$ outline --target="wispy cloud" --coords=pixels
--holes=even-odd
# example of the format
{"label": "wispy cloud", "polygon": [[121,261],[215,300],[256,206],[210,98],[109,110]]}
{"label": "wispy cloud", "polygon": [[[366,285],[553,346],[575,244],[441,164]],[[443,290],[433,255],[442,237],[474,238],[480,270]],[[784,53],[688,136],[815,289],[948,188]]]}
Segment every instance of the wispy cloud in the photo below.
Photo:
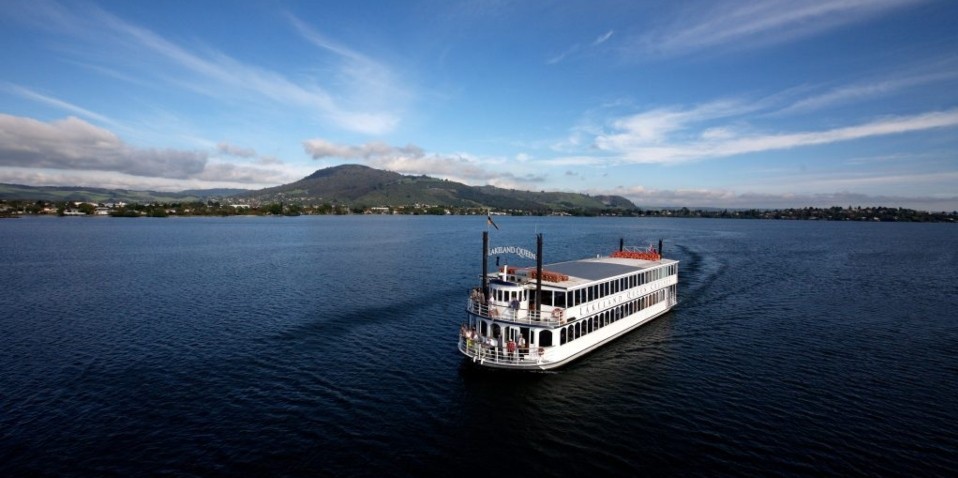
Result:
{"label": "wispy cloud", "polygon": [[772,134],[737,133],[732,130],[725,130],[720,134],[711,134],[709,128],[692,137],[677,138],[668,134],[689,127],[710,117],[707,107],[704,114],[700,108],[686,111],[655,111],[613,121],[613,132],[595,137],[595,146],[601,151],[613,154],[625,162],[640,163],[660,163],[665,164],[724,157],[745,154],[835,143],[873,137],[958,126],[958,109],[930,112],[916,115],[887,117],[855,125],[823,130]]}
{"label": "wispy cloud", "polygon": [[[395,102],[383,100],[391,95],[404,97],[402,88],[395,83],[384,66],[366,59],[344,47],[336,47],[328,40],[323,47],[345,61],[335,62],[330,66],[349,78],[363,81],[346,81],[347,91],[340,85],[318,81],[296,82],[281,73],[242,62],[222,52],[207,48],[191,49],[95,6],[74,6],[69,8],[53,2],[42,2],[35,6],[24,7],[33,12],[24,14],[36,25],[73,38],[86,47],[67,50],[102,69],[104,64],[122,72],[114,77],[122,78],[132,70],[158,81],[214,98],[229,101],[248,101],[252,98],[274,102],[282,106],[299,108],[313,113],[344,130],[366,134],[382,134],[392,130],[400,121]],[[302,34],[306,27],[300,23],[294,26]]]}
{"label": "wispy cloud", "polygon": [[831,89],[823,93],[802,99],[781,110],[777,114],[783,115],[799,113],[806,113],[850,103],[888,96],[896,93],[902,90],[958,78],[958,68],[936,72],[904,76],[888,79],[845,85]]}
{"label": "wispy cloud", "polygon": [[399,120],[393,111],[412,99],[413,94],[402,84],[394,70],[384,63],[345,45],[331,39],[292,14],[287,14],[286,17],[297,33],[312,45],[332,54],[336,58],[334,74],[341,101],[359,111],[370,111],[385,110],[380,113],[383,117],[380,121],[393,122],[381,126],[384,132],[392,129]]}
{"label": "wispy cloud", "polygon": [[585,47],[580,43],[576,43],[561,52],[550,57],[546,61],[546,63],[551,65],[560,63],[568,58],[584,55],[610,40],[614,33],[614,29],[609,31],[599,36]]}
{"label": "wispy cloud", "polygon": [[743,0],[745,1],[712,3],[710,8],[703,8],[678,16],[675,21],[663,28],[635,38],[630,44],[631,54],[644,56],[649,55],[674,56],[715,49],[727,49],[760,48],[810,36],[848,24],[860,22],[905,6],[920,3],[926,0],[810,0],[797,2],[785,0]]}
{"label": "wispy cloud", "polygon": [[597,46],[602,44],[609,40],[613,35],[615,30],[611,30],[601,35],[593,41],[591,45],[593,46]]}
{"label": "wispy cloud", "polygon": [[0,82],[0,89],[21,97],[27,99],[58,108],[77,115],[105,124],[117,126],[117,122],[106,116],[51,96],[42,94],[28,88],[22,86],[4,82]]}

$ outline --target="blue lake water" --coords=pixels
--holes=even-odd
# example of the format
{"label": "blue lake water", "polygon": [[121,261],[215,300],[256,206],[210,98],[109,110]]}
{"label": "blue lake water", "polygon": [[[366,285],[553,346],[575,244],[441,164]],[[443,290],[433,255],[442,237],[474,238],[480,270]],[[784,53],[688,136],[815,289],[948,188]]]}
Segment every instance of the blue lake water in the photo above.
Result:
{"label": "blue lake water", "polygon": [[958,468],[958,229],[952,224],[859,223],[609,218],[498,218],[491,244],[534,249],[536,232],[543,232],[546,263],[610,253],[624,236],[627,243],[643,245],[665,239],[665,256],[680,260],[679,305],[670,313],[565,368],[547,374],[478,371],[458,354],[455,343],[469,288],[479,284],[483,217],[350,217],[117,219],[109,218],[28,218],[0,222],[0,475],[136,476],[149,475],[391,476],[527,474],[531,476],[636,475],[872,475],[947,476]]}

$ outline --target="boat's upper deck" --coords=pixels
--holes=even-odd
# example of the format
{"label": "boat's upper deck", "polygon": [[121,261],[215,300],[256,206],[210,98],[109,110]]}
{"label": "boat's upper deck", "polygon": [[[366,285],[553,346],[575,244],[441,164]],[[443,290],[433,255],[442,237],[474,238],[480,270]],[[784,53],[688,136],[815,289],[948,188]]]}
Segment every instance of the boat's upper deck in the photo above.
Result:
{"label": "boat's upper deck", "polygon": [[[678,261],[670,259],[661,259],[654,261],[638,259],[605,257],[599,257],[543,265],[544,276],[543,287],[568,290],[586,285],[632,274],[641,271],[677,263]],[[516,275],[535,274],[535,267],[516,269]],[[553,273],[551,277],[561,276],[561,280],[557,281],[549,280],[550,274],[546,273]]]}

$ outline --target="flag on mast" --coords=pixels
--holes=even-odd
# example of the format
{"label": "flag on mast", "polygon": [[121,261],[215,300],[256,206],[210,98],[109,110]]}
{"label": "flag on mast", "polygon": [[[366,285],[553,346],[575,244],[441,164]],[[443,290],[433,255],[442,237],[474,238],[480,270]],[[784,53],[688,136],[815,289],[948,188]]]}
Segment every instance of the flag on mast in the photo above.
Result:
{"label": "flag on mast", "polygon": [[491,217],[491,215],[487,215],[487,223],[488,225],[492,225],[496,230],[499,230],[499,228],[494,222]]}

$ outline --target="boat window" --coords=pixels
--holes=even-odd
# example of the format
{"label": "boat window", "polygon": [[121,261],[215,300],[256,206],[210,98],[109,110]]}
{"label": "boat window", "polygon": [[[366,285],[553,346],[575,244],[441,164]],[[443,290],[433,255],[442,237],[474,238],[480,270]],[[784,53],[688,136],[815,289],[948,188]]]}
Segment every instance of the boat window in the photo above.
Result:
{"label": "boat window", "polygon": [[489,335],[488,334],[488,329],[487,324],[485,321],[481,321],[479,331],[480,335],[485,336]]}
{"label": "boat window", "polygon": [[550,346],[552,345],[552,335],[551,331],[544,330],[539,333],[539,345],[543,347]]}
{"label": "boat window", "polygon": [[[560,329],[560,345],[565,344],[567,341],[567,327],[565,328]],[[548,332],[549,331],[544,331],[543,334]]]}

